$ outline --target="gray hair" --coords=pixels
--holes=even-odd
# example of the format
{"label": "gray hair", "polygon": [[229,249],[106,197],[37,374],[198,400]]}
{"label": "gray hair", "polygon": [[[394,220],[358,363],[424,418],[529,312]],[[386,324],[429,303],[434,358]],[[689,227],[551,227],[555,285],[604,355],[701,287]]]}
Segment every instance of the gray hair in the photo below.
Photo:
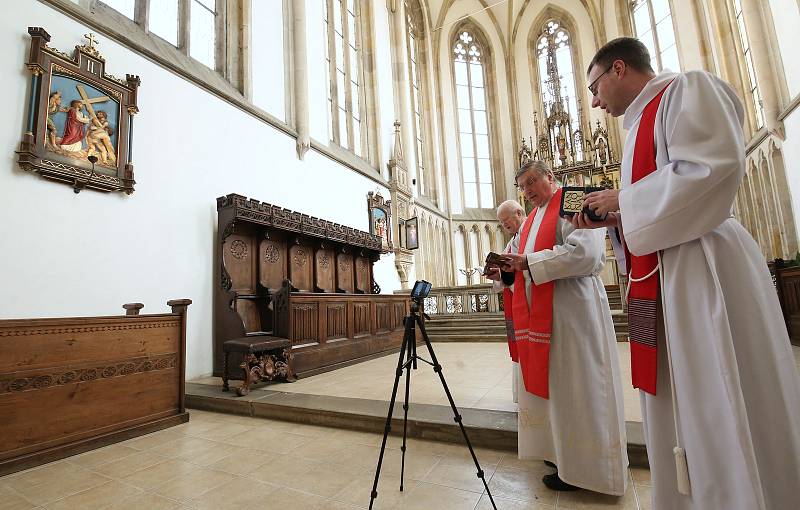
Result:
{"label": "gray hair", "polygon": [[496,213],[498,217],[505,209],[513,213],[520,212],[525,217],[524,208],[515,200],[506,200],[497,207]]}
{"label": "gray hair", "polygon": [[533,170],[543,176],[551,175],[555,180],[555,177],[552,170],[547,162],[540,160],[534,160],[532,159],[525,162],[517,171],[515,175],[515,183],[517,179],[529,170]]}

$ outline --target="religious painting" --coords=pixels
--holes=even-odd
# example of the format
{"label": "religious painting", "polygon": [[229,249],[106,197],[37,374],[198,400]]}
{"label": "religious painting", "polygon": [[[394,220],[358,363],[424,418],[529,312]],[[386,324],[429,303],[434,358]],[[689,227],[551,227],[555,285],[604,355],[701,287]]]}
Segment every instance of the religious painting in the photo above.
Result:
{"label": "religious painting", "polygon": [[85,188],[103,191],[122,191],[130,195],[134,190],[132,151],[132,129],[133,117],[138,111],[136,100],[140,81],[138,76],[127,75],[124,81],[106,73],[106,61],[96,48],[99,43],[93,34],[84,35],[88,42],[75,47],[72,56],[48,46],[50,35],[41,27],[30,27],[31,44],[27,67],[32,74],[31,91],[28,100],[27,127],[17,152],[19,167],[45,177],[71,184],[76,193]]}
{"label": "religious painting", "polygon": [[74,78],[53,73],[48,99],[47,120],[47,135],[45,146],[47,150],[66,157],[82,161],[91,155],[97,156],[97,165],[115,170],[117,161],[117,128],[119,124],[119,102],[108,96],[90,84]]}
{"label": "religious painting", "polygon": [[406,248],[410,250],[416,249],[419,247],[418,234],[418,217],[414,217],[409,219],[405,221],[406,233]]}
{"label": "religious painting", "polygon": [[392,249],[391,213],[391,201],[385,201],[379,192],[369,192],[367,201],[370,233],[381,238],[382,248],[381,252],[385,253]]}

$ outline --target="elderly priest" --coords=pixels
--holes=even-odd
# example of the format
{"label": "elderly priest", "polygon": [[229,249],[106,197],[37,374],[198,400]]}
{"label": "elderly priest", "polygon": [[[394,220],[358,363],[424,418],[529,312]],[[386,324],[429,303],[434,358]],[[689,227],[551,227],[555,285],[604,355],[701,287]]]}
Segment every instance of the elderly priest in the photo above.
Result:
{"label": "elderly priest", "polygon": [[514,330],[520,371],[518,449],[520,459],[543,459],[557,465],[557,473],[543,477],[544,485],[555,490],[573,490],[577,487],[613,495],[624,495],[627,484],[627,458],[622,394],[614,329],[604,286],[598,275],[604,264],[605,236],[602,232],[575,229],[571,223],[559,216],[561,190],[557,185],[551,169],[542,161],[529,161],[517,172],[516,181],[526,197],[536,208],[526,219],[501,269],[514,272],[512,304]]}

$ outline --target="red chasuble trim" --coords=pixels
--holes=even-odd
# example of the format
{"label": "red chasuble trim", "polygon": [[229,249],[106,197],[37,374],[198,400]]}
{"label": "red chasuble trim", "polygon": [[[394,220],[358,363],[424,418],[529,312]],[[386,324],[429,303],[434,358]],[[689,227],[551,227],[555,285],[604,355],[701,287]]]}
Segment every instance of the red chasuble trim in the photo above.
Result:
{"label": "red chasuble trim", "polygon": [[[549,399],[549,356],[553,317],[553,298],[555,282],[551,281],[540,285],[530,282],[531,307],[528,307],[523,272],[517,270],[515,277],[513,300],[513,321],[518,357],[526,391],[545,399]],[[534,252],[553,248],[556,240],[556,229],[558,221],[558,212],[562,190],[558,189],[551,199],[538,229],[534,243]],[[522,229],[518,254],[523,254],[537,210],[533,210],[529,215]]]}
{"label": "red chasuble trim", "polygon": [[[659,296],[659,286],[658,253],[653,253],[637,256],[630,253],[626,245],[625,250],[629,271],[628,311],[632,377],[633,386],[656,396],[657,367],[656,313]],[[654,129],[657,112],[668,84],[644,108],[637,132],[632,163],[632,184],[652,173],[657,169]]]}

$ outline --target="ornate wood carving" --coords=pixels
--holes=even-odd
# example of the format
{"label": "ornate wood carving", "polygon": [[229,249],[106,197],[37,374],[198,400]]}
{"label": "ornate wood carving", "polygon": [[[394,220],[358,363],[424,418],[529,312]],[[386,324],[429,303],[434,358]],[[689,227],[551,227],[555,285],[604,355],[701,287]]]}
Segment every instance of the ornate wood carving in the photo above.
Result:
{"label": "ornate wood carving", "polygon": [[376,328],[378,332],[388,331],[392,329],[395,323],[393,309],[389,303],[376,303]]}
{"label": "ornate wood carving", "polygon": [[353,310],[354,316],[353,320],[354,336],[357,337],[368,335],[370,332],[370,302],[355,302],[353,305]]}
{"label": "ornate wood carving", "polygon": [[276,290],[280,288],[283,280],[288,273],[288,259],[286,245],[285,241],[271,238],[260,241],[259,250],[259,282],[264,288]]}
{"label": "ornate wood carving", "polygon": [[354,282],[353,259],[352,255],[349,253],[338,253],[336,257],[337,263],[337,286],[339,291],[342,292],[352,293],[354,290]]}
{"label": "ornate wood carving", "polygon": [[[19,165],[22,169],[35,172],[44,177],[70,183],[76,193],[85,188],[107,191],[123,191],[130,195],[134,190],[134,182],[131,143],[133,116],[138,112],[137,92],[140,81],[139,76],[127,75],[124,81],[105,73],[106,61],[97,50],[94,35],[87,34],[88,44],[76,46],[72,56],[47,46],[51,36],[41,27],[28,27],[31,43],[27,66],[32,75],[28,109],[27,125],[17,152]],[[90,162],[89,157],[95,158],[95,165]]]}
{"label": "ornate wood carving", "polygon": [[313,268],[312,261],[313,251],[311,247],[302,245],[294,245],[289,248],[289,276],[294,286],[301,291],[313,291]]}
{"label": "ornate wood carving", "polygon": [[280,379],[289,380],[293,378],[289,363],[292,356],[291,349],[283,349],[280,355],[264,353],[258,355],[254,354],[246,354],[243,361],[239,367],[243,369],[245,378],[242,384],[236,391],[238,396],[243,396],[249,394],[251,385],[259,381],[271,381],[280,378]]}
{"label": "ornate wood carving", "polygon": [[[377,287],[372,277],[372,265],[380,256],[380,238],[372,234],[238,195],[231,194],[217,199],[219,225],[217,242],[220,286],[215,291],[214,373],[222,376],[224,366],[232,373],[242,373],[243,352],[232,352],[226,364],[223,354],[224,341],[265,337],[284,338],[292,342],[295,370],[302,376],[325,370],[340,363],[399,347],[403,328],[392,327],[392,320],[385,320],[383,329],[378,333],[374,303],[381,302],[390,314],[397,303],[405,310],[408,305],[407,296],[375,295]],[[231,284],[226,289],[226,275]]]}
{"label": "ornate wood carving", "polygon": [[334,339],[347,337],[347,304],[343,302],[341,303],[329,303],[326,307],[326,326],[326,339]]}
{"label": "ornate wood carving", "polygon": [[303,303],[301,304],[291,304],[291,309],[290,313],[292,330],[290,339],[301,344],[307,344],[309,340],[317,342],[319,340],[318,327],[319,318],[318,313],[319,306],[315,303]]}

